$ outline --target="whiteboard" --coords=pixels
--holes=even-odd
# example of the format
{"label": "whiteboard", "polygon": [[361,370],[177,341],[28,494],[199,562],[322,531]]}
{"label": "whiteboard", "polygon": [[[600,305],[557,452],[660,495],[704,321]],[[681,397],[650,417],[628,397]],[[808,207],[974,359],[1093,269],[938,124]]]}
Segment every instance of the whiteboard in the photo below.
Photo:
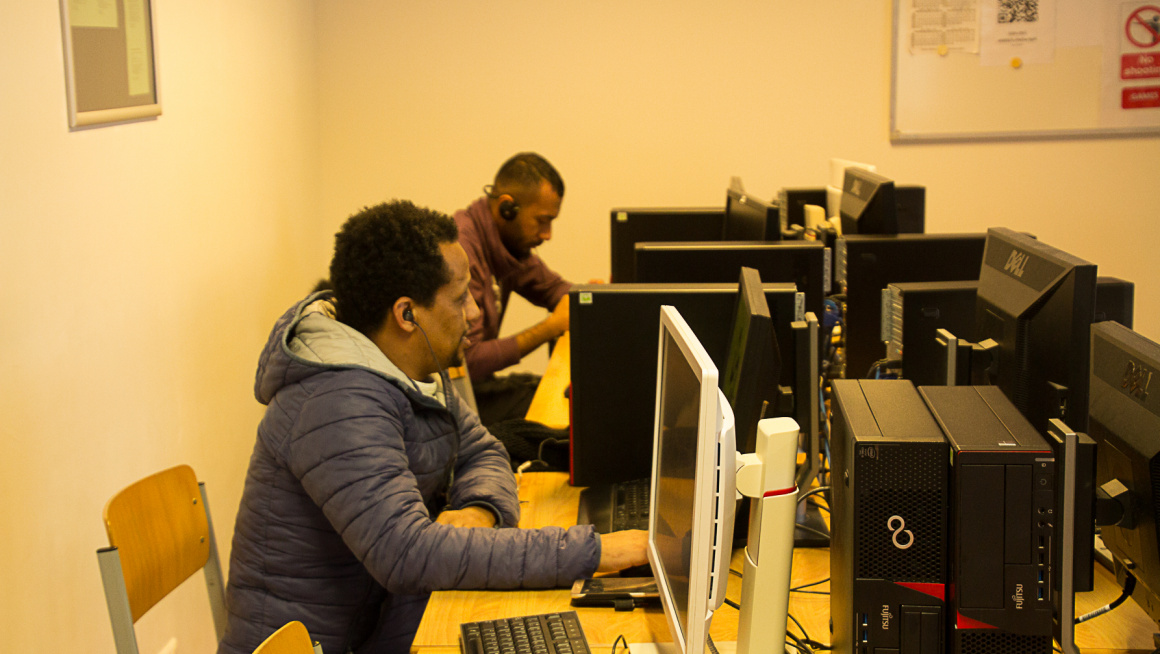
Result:
{"label": "whiteboard", "polygon": [[[1160,0],[894,0],[890,139],[895,142],[982,139],[1013,139],[1160,134]],[[943,13],[954,12],[957,20],[966,8],[977,11],[974,24],[978,29],[974,42],[947,37],[947,43],[932,46],[927,25],[938,20],[939,7]],[[1002,26],[995,13],[1029,2],[1037,11],[1037,23],[1032,30],[1008,18]],[[1023,34],[1023,42],[1009,34]],[[965,20],[956,27],[972,24]]]}

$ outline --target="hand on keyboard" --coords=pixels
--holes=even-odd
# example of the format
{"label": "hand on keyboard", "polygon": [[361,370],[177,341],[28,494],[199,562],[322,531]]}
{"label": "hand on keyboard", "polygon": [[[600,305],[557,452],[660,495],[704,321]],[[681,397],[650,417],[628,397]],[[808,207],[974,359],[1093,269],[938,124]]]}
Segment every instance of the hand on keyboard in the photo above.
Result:
{"label": "hand on keyboard", "polygon": [[629,567],[647,564],[647,531],[639,530],[627,530],[609,533],[599,536],[601,540],[601,558],[596,572],[613,572]]}

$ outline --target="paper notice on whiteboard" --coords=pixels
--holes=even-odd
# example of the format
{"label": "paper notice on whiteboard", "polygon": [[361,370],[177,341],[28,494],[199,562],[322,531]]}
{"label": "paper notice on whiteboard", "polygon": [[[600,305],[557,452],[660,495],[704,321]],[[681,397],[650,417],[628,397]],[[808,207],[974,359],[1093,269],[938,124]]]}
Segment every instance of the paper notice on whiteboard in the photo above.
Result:
{"label": "paper notice on whiteboard", "polygon": [[117,6],[115,0],[68,0],[69,22],[72,27],[99,28],[118,28]]}
{"label": "paper notice on whiteboard", "polygon": [[1013,60],[1018,59],[1024,64],[1051,63],[1054,58],[1056,43],[1056,15],[1055,0],[982,0],[980,61],[981,65],[1011,65]]}
{"label": "paper notice on whiteboard", "polygon": [[125,0],[125,32],[129,94],[133,96],[151,94],[153,90],[153,75],[150,49],[149,20],[144,0]]}
{"label": "paper notice on whiteboard", "polygon": [[956,52],[977,53],[979,46],[979,0],[907,0],[900,18],[900,28],[904,33],[910,54]]}

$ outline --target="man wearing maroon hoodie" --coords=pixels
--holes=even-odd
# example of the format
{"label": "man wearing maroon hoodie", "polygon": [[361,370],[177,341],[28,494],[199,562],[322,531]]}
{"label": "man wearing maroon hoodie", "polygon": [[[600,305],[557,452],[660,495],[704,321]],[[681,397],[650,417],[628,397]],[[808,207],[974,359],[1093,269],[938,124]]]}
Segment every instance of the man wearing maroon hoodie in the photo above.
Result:
{"label": "man wearing maroon hoodie", "polygon": [[[567,331],[569,323],[567,295],[572,284],[546,266],[532,250],[551,238],[552,223],[559,214],[564,192],[564,183],[555,168],[540,155],[528,152],[515,155],[500,167],[493,184],[484,187],[485,195],[454,215],[459,231],[459,241],[469,256],[471,278],[469,287],[482,315],[471,326],[466,359],[482,423],[487,426],[510,418],[523,418],[540,378],[527,374],[495,375],[500,371],[517,363],[528,354]],[[516,292],[531,303],[549,310],[548,316],[538,323],[513,335],[499,338],[500,326],[512,292]]]}

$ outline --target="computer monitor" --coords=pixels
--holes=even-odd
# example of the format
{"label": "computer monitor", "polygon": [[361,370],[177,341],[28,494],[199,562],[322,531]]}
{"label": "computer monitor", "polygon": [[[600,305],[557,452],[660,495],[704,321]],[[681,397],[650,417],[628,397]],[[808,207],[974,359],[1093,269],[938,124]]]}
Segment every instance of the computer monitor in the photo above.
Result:
{"label": "computer monitor", "polygon": [[1113,321],[1092,325],[1089,433],[1097,444],[1096,486],[1124,500],[1128,510],[1118,524],[1101,526],[1101,539],[1112,555],[1117,579],[1123,586],[1130,576],[1135,577],[1134,601],[1160,624],[1160,466],[1160,394],[1150,386],[1160,368],[1160,345]]}
{"label": "computer monitor", "polygon": [[852,235],[839,237],[836,248],[836,283],[845,293],[845,322],[846,378],[861,378],[866,377],[874,363],[882,358],[889,334],[882,334],[882,292],[889,284],[904,282],[934,282],[978,279],[985,241],[985,233],[973,234],[902,234],[894,236],[868,235]]}
{"label": "computer monitor", "polygon": [[722,283],[736,280],[740,269],[745,266],[757,270],[763,282],[793,283],[805,294],[806,302],[805,310],[819,316],[824,315],[824,301],[830,290],[830,250],[821,243],[814,241],[784,241],[780,242],[643,242],[635,244],[636,280],[642,283]]}
{"label": "computer monitor", "polygon": [[1090,330],[1094,314],[1097,271],[1096,265],[1045,244],[1028,235],[1005,228],[990,228],[987,235],[977,294],[975,336],[979,345],[990,339],[996,343],[982,372],[973,361],[972,374],[974,383],[987,383],[999,386],[1037,430],[1045,434],[1051,418],[1061,419],[1072,429],[1082,432],[1087,430]]}
{"label": "computer monitor", "polygon": [[845,170],[839,216],[840,216],[842,234],[899,234],[899,227],[894,182],[889,178],[861,168],[850,167]]}
{"label": "computer monitor", "polygon": [[[736,308],[738,283],[723,284],[577,284],[570,289],[571,409],[571,484],[583,487],[648,478],[651,463],[652,407],[656,383],[655,352],[641,345],[653,343],[661,305],[676,306],[721,370],[725,365],[730,337],[730,319]],[[762,284],[783,362],[795,360],[793,323],[804,319],[801,296],[792,284]],[[780,385],[795,388],[794,367],[782,366]]]}
{"label": "computer monitor", "polygon": [[731,409],[718,387],[718,370],[694,333],[675,308],[665,305],[661,310],[657,367],[650,517],[647,552],[654,574],[669,630],[681,654],[704,654],[713,611],[723,603],[729,574],[736,491],[736,450]]}
{"label": "computer monitor", "polygon": [[755,241],[780,240],[780,230],[775,228],[780,223],[776,209],[770,204],[751,195],[739,188],[739,184],[735,184],[727,190],[724,221],[721,240],[730,241]]}
{"label": "computer monitor", "polygon": [[611,281],[618,283],[636,282],[634,267],[634,244],[643,241],[655,242],[676,241],[711,241],[720,239],[724,225],[724,207],[690,208],[612,208],[610,215],[610,243]]}
{"label": "computer monitor", "polygon": [[744,452],[753,452],[756,440],[757,422],[762,416],[763,407],[768,403],[771,417],[777,401],[781,362],[772,320],[759,273],[751,268],[741,268],[739,286],[733,318],[727,359],[720,386],[734,413],[738,444]]}

